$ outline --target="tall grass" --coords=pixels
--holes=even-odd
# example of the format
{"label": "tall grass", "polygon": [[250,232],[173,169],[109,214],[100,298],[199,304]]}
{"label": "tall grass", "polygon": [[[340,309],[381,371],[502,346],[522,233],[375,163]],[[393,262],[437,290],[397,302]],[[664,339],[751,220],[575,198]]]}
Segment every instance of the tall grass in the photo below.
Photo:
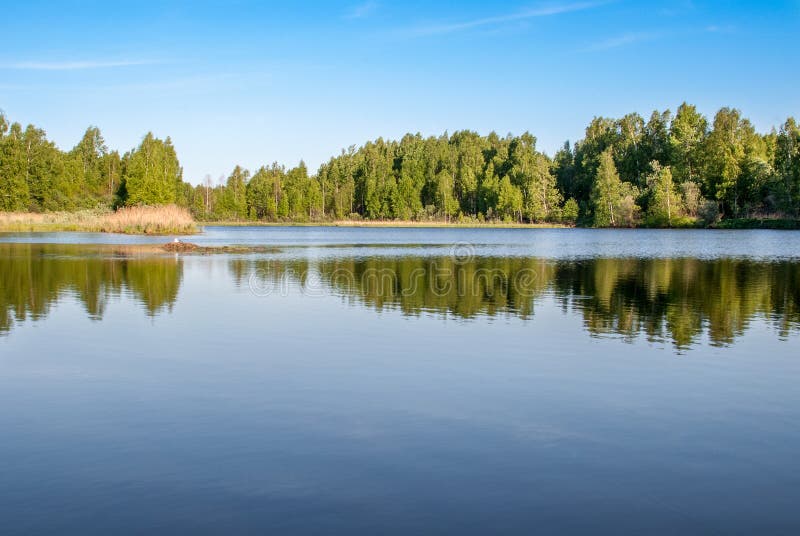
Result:
{"label": "tall grass", "polygon": [[196,232],[195,222],[188,210],[174,205],[153,207],[130,207],[121,209],[111,213],[107,213],[100,221],[100,231],[105,232],[139,234],[188,234]]}
{"label": "tall grass", "polygon": [[173,205],[152,207],[127,207],[114,212],[99,210],[87,210],[75,212],[36,213],[0,212],[0,231],[9,232],[40,231],[76,231],[139,234],[191,234],[197,231],[195,222],[188,210]]}

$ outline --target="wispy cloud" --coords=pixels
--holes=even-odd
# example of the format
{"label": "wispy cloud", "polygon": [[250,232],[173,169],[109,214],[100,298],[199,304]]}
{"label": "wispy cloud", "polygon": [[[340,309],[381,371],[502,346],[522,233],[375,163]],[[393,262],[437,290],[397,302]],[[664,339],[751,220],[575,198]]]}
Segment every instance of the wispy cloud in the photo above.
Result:
{"label": "wispy cloud", "polygon": [[665,38],[682,36],[686,38],[691,38],[703,33],[720,34],[736,33],[736,27],[731,25],[710,25],[703,28],[686,29],[675,31],[635,32],[628,33],[617,36],[598,42],[586,47],[585,51],[601,51],[619,48],[638,43],[653,41]]}
{"label": "wispy cloud", "polygon": [[358,19],[365,18],[371,15],[378,9],[379,5],[376,1],[368,0],[367,2],[363,3],[352,8],[344,17],[346,19]]}
{"label": "wispy cloud", "polygon": [[670,17],[674,17],[682,15],[695,10],[696,8],[695,4],[693,0],[686,0],[682,1],[677,1],[659,9],[658,12],[661,16]]}
{"label": "wispy cloud", "polygon": [[65,71],[78,70],[99,69],[123,67],[153,64],[158,62],[147,60],[121,60],[103,61],[89,60],[87,61],[71,61],[49,62],[31,61],[0,64],[0,69],[28,70],[51,71]]}
{"label": "wispy cloud", "polygon": [[444,34],[467,30],[482,27],[489,26],[535,18],[552,16],[572,12],[587,10],[608,3],[606,0],[602,2],[581,2],[550,4],[521,10],[516,12],[452,23],[440,23],[414,27],[408,30],[408,34],[420,36]]}
{"label": "wispy cloud", "polygon": [[713,33],[733,33],[736,31],[736,27],[733,25],[710,25],[705,28],[706,32]]}
{"label": "wispy cloud", "polygon": [[99,86],[95,89],[114,91],[133,91],[140,92],[177,90],[183,92],[190,89],[199,92],[204,92],[224,90],[229,91],[233,88],[240,87],[246,83],[249,84],[267,82],[271,79],[271,75],[259,73],[246,77],[242,74],[226,73],[191,76],[159,80],[154,80],[132,83],[112,84]]}
{"label": "wispy cloud", "polygon": [[622,47],[636,43],[655,40],[663,36],[661,33],[647,32],[638,32],[634,33],[629,33],[607,39],[592,45],[587,49],[596,51],[601,50],[607,50]]}

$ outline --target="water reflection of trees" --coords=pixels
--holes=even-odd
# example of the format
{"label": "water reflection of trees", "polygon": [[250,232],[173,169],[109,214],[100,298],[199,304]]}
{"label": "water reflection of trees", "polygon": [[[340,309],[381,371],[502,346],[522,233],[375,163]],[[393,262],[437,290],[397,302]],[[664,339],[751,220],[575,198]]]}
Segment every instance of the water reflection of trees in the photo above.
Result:
{"label": "water reflection of trees", "polygon": [[732,259],[709,260],[687,259],[600,259],[590,261],[560,264],[553,287],[561,300],[578,304],[588,330],[593,333],[618,333],[631,337],[643,332],[653,339],[670,338],[677,346],[687,346],[706,330],[711,341],[716,344],[732,343],[735,337],[744,333],[752,319],[759,317],[768,319],[783,337],[800,326],[800,264],[792,262],[760,262]]}
{"label": "water reflection of trees", "polygon": [[[367,257],[282,260],[265,258],[231,258],[228,262],[231,275],[240,284],[265,294],[281,293],[287,285],[300,284],[307,293],[336,294],[376,310],[397,309],[410,316],[425,313],[448,314],[463,318],[503,315],[533,318],[535,307],[543,297],[553,298],[562,308],[578,313],[591,334],[616,334],[631,339],[643,334],[651,340],[669,340],[679,347],[687,347],[706,334],[713,344],[729,344],[746,331],[754,318],[766,319],[782,338],[800,329],[800,262],[767,262],[739,259],[602,259],[563,261],[516,257],[482,257],[459,259],[448,256]],[[132,296],[150,316],[173,307],[182,279],[183,261],[173,257],[139,255],[121,250],[88,250],[83,246],[0,244],[0,334],[8,332],[15,322],[46,316],[53,305],[64,295],[76,296],[91,318],[102,318],[109,300],[122,294]]]}
{"label": "water reflection of trees", "polygon": [[319,260],[313,261],[232,260],[229,268],[239,282],[265,294],[276,294],[289,283],[301,284],[305,292],[333,292],[378,310],[388,307],[413,315],[426,312],[449,313],[465,319],[481,315],[513,314],[524,318],[532,318],[537,298],[551,294],[563,308],[580,313],[587,331],[593,334],[618,334],[630,339],[642,334],[653,340],[669,340],[679,347],[687,347],[706,333],[713,344],[727,344],[745,332],[752,319],[763,318],[783,337],[800,328],[800,262],[762,262],[740,259],[595,259],[569,262],[527,258],[475,258],[463,263],[451,257],[386,257]]}
{"label": "water reflection of trees", "polygon": [[46,316],[53,304],[65,295],[74,295],[83,305],[91,318],[102,318],[109,299],[124,293],[133,296],[143,307],[148,314],[153,316],[165,309],[170,309],[176,300],[182,276],[182,261],[175,258],[129,255],[123,253],[93,252],[72,245],[0,244],[0,334],[8,332],[14,323]]}

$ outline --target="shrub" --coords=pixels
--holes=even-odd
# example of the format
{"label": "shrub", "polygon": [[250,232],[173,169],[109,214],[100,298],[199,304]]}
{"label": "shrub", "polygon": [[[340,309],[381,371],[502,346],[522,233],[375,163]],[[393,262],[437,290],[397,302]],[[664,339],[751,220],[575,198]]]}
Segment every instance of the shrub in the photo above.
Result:
{"label": "shrub", "polygon": [[561,221],[568,223],[574,224],[577,220],[579,215],[579,206],[576,200],[571,198],[565,202],[561,212]]}

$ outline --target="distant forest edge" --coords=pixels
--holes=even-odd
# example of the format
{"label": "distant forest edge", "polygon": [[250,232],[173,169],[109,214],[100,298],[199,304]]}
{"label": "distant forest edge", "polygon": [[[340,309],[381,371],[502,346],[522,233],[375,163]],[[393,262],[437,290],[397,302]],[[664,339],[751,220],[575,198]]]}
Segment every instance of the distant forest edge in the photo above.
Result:
{"label": "distant forest edge", "polygon": [[198,221],[322,222],[336,220],[392,220],[470,222],[562,223],[602,227],[634,227],[747,226],[749,220],[770,219],[781,225],[796,226],[800,208],[800,125],[791,117],[778,129],[762,135],[737,109],[721,108],[711,123],[691,105],[683,103],[675,113],[654,111],[647,121],[635,112],[618,119],[597,117],[590,122],[581,141],[566,144],[551,158],[537,150],[534,135],[483,136],[467,130],[435,137],[407,134],[399,141],[376,140],[343,151],[310,175],[304,162],[290,169],[275,163],[252,172],[236,166],[226,180],[216,184],[208,176],[200,186],[184,182],[182,169],[169,136],[164,141],[148,133],[137,148],[123,154],[108,149],[98,128],[90,126],[79,143],[68,152],[60,151],[40,128],[11,123],[0,113],[0,211],[52,212],[129,206],[174,204],[188,208]]}

